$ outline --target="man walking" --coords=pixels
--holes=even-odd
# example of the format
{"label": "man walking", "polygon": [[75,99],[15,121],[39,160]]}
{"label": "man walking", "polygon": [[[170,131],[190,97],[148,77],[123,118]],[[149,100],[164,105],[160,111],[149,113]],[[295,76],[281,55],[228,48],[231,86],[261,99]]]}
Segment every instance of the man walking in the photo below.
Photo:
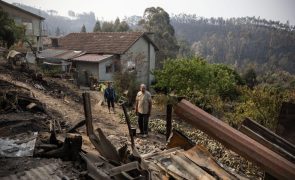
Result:
{"label": "man walking", "polygon": [[151,95],[146,89],[145,83],[140,85],[140,90],[137,94],[136,99],[136,108],[135,108],[137,116],[138,116],[138,123],[140,131],[140,135],[141,133],[143,137],[147,137],[148,131],[148,122],[151,111],[152,106]]}
{"label": "man walking", "polygon": [[115,98],[116,96],[115,91],[112,86],[111,82],[108,82],[108,86],[105,90],[104,93],[104,97],[107,102],[108,106],[109,113],[111,113],[110,108],[112,106],[114,114],[115,112],[114,104]]}

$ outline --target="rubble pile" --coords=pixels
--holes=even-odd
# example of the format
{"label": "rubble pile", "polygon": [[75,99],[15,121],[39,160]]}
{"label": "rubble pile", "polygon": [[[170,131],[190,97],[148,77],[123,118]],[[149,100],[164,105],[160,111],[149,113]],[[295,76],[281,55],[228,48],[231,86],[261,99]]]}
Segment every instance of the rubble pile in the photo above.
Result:
{"label": "rubble pile", "polygon": [[[6,164],[5,168],[1,168],[0,173],[0,177],[13,178],[15,177],[20,178],[32,177],[32,172],[35,179],[45,179],[42,176],[48,177],[71,178],[79,177],[79,173],[72,173],[73,163],[65,163],[59,160],[60,158],[64,160],[76,160],[81,149],[82,139],[76,138],[76,135],[66,134],[65,141],[63,135],[59,134],[57,136],[56,132],[60,132],[65,127],[61,127],[60,119],[55,117],[52,112],[48,112],[44,104],[34,97],[34,95],[29,89],[4,80],[0,80],[0,145],[0,164]],[[44,162],[39,166],[35,165],[40,161]],[[57,172],[56,170],[64,166],[64,169]],[[21,165],[25,167],[24,169],[18,168]],[[54,160],[46,158],[59,158]],[[34,174],[34,172],[38,172],[41,174]]]}
{"label": "rubble pile", "polygon": [[34,131],[39,131],[48,129],[47,123],[50,118],[46,113],[44,104],[34,98],[33,94],[26,88],[15,85],[6,81],[0,80],[0,84],[1,88],[0,93],[0,126],[1,132],[0,130],[0,135],[4,136],[13,134],[18,133],[27,132],[27,130]]}

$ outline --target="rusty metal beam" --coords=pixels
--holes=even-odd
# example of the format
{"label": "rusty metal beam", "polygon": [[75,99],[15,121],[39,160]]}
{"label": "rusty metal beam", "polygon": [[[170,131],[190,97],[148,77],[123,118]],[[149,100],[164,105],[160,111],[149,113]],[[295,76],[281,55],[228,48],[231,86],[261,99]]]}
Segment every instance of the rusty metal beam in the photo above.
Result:
{"label": "rusty metal beam", "polygon": [[174,109],[176,114],[181,118],[195,127],[203,131],[211,136],[232,150],[241,155],[255,162],[259,165],[266,171],[275,177],[279,179],[295,179],[295,165],[278,154],[274,152],[252,139],[213,116],[209,114],[201,109],[197,107],[188,101],[183,99],[179,103],[175,105]]}
{"label": "rusty metal beam", "polygon": [[284,139],[272,132],[261,125],[249,119],[245,119],[239,129],[239,131],[240,131],[256,141],[275,152],[279,154],[288,160],[293,163],[295,163],[295,153],[294,155],[295,148],[294,146]]}
{"label": "rusty metal beam", "polygon": [[166,142],[169,138],[172,130],[172,106],[173,108],[172,104],[167,104],[166,109]]}
{"label": "rusty metal beam", "polygon": [[[256,133],[260,135],[268,141],[272,142],[272,143],[281,148],[285,150],[294,156],[295,156],[295,145],[283,138],[283,137],[276,134],[258,123],[248,118],[246,118],[242,123],[242,125],[250,129]],[[270,146],[269,148],[271,149]]]}

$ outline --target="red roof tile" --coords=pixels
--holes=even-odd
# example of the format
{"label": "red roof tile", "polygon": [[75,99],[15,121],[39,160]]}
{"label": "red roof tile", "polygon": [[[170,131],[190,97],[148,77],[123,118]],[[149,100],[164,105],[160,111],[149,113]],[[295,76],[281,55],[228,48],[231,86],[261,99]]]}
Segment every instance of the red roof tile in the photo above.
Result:
{"label": "red roof tile", "polygon": [[154,44],[147,36],[144,32],[99,32],[95,33],[71,33],[64,37],[59,39],[59,47],[63,49],[67,49],[76,50],[86,51],[88,53],[92,53],[113,54],[122,54],[130,48],[139,38],[143,36],[146,40],[150,41],[155,47],[157,50],[157,48]]}

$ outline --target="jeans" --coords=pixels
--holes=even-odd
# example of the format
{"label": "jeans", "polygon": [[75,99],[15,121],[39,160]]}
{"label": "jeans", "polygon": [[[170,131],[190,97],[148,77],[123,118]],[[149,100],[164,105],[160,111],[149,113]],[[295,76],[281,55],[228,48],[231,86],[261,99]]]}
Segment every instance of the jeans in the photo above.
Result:
{"label": "jeans", "polygon": [[114,99],[112,98],[108,99],[107,98],[108,109],[110,109],[111,105],[113,109],[114,107]]}
{"label": "jeans", "polygon": [[148,124],[149,116],[148,114],[144,114],[138,113],[138,123],[141,135],[142,134],[148,134]]}

